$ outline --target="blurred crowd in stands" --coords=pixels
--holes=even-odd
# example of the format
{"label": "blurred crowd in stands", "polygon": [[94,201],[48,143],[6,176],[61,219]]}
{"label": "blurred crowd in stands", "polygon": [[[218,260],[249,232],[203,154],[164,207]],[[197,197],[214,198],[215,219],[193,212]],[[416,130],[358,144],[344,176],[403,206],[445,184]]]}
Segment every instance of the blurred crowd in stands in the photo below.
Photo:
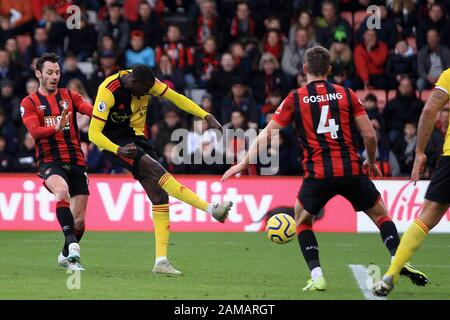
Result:
{"label": "blurred crowd in stands", "polygon": [[[450,66],[450,1],[418,0],[391,0],[381,1],[359,0],[145,0],[0,0],[0,172],[34,172],[36,168],[33,139],[22,126],[19,109],[21,98],[38,89],[38,82],[34,75],[35,60],[44,52],[56,52],[61,58],[61,86],[80,92],[88,101],[95,101],[96,91],[102,81],[122,68],[129,68],[142,63],[152,67],[157,77],[174,89],[190,97],[230,129],[263,128],[290,90],[307,84],[303,71],[304,51],[318,44],[330,49],[332,64],[329,81],[352,88],[364,103],[378,136],[378,160],[386,176],[405,176],[410,174],[414,159],[417,127],[422,108],[440,74]],[[147,137],[152,140],[164,166],[171,172],[194,174],[221,174],[229,165],[198,165],[174,164],[173,157],[176,144],[170,140],[172,132],[179,128],[189,129],[188,152],[193,155],[205,152],[217,143],[204,121],[194,119],[162,99],[154,98],[150,101],[147,123]],[[278,146],[272,146],[270,152],[280,157],[279,175],[301,175],[301,157],[293,128],[282,130]],[[84,150],[90,173],[107,173],[120,171],[105,160],[99,150],[87,140],[89,118],[80,116],[78,120]],[[448,106],[436,118],[436,127],[427,150],[428,162],[427,177],[432,173],[441,150],[448,123]],[[77,5],[81,10],[80,28],[69,29],[66,23],[72,12],[70,5]],[[377,4],[381,20],[378,29],[370,29],[372,18],[365,8]],[[231,136],[230,150],[217,148],[224,154],[245,148],[246,142]],[[257,165],[249,168],[245,174],[258,175],[261,168]],[[360,156],[365,157],[362,143]]]}

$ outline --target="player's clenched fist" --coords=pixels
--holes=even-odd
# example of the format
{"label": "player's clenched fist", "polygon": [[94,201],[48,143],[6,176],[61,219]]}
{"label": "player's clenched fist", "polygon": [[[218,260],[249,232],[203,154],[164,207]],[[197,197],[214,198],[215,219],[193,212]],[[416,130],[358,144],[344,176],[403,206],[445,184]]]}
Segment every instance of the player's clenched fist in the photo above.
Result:
{"label": "player's clenched fist", "polygon": [[135,157],[137,153],[136,145],[133,143],[131,143],[124,146],[120,146],[117,151],[117,155],[128,158],[135,158]]}

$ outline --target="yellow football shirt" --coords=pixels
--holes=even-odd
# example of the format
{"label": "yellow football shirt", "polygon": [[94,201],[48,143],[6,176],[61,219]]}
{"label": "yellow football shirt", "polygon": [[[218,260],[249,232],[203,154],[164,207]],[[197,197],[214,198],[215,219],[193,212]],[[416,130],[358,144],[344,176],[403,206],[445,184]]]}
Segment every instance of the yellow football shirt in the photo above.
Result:
{"label": "yellow football shirt", "polygon": [[116,153],[118,148],[118,141],[122,137],[144,136],[146,117],[149,101],[154,97],[164,97],[180,109],[200,118],[204,119],[210,113],[208,113],[188,98],[172,90],[165,84],[156,79],[155,83],[146,95],[139,98],[131,94],[124,86],[121,79],[124,75],[131,73],[132,70],[122,70],[117,73],[107,78],[99,87],[92,114],[92,118],[89,130],[89,139],[101,149]]}

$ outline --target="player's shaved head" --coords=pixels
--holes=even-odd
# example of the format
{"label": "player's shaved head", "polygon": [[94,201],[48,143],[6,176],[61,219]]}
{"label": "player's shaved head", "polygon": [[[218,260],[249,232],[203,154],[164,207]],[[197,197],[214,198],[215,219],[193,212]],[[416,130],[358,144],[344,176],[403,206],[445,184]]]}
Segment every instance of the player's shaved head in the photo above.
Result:
{"label": "player's shaved head", "polygon": [[141,82],[150,83],[154,83],[155,79],[155,78],[154,74],[152,70],[149,66],[141,64],[139,64],[134,67],[131,74],[132,78],[137,81]]}
{"label": "player's shaved head", "polygon": [[127,82],[126,87],[128,87],[132,93],[134,95],[138,97],[148,94],[148,91],[152,88],[155,83],[155,77],[153,72],[151,68],[147,65],[139,64],[134,67],[131,73],[128,77],[131,80]]}
{"label": "player's shaved head", "polygon": [[308,73],[314,76],[327,76],[330,66],[330,55],[329,51],[325,48],[321,46],[315,46],[315,47],[308,49],[305,54],[305,62],[307,69]]}

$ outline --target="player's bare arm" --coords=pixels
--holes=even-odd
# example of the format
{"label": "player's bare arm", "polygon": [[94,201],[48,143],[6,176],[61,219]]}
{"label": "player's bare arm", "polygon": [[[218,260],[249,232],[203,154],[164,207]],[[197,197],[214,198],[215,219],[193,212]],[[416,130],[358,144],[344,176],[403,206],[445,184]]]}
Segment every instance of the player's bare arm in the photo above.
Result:
{"label": "player's bare arm", "polygon": [[363,139],[364,143],[367,153],[367,158],[362,165],[369,170],[369,175],[377,176],[381,177],[382,174],[378,167],[376,163],[376,159],[377,141],[376,135],[372,125],[367,115],[365,114],[355,118],[356,124],[359,131]]}
{"label": "player's bare arm", "polygon": [[257,157],[258,151],[260,147],[262,148],[266,147],[271,140],[273,133],[277,134],[279,133],[279,129],[284,128],[279,124],[272,119],[268,124],[260,133],[255,141],[253,142],[243,160],[239,163],[233,166],[224,173],[222,177],[221,181],[227,180],[228,178],[237,174],[246,168],[250,163],[254,163]]}
{"label": "player's bare arm", "polygon": [[415,184],[419,180],[425,169],[426,161],[425,149],[434,127],[437,113],[445,106],[449,99],[448,94],[442,90],[438,89],[434,89],[425,105],[419,120],[417,134],[416,155],[410,180]]}

